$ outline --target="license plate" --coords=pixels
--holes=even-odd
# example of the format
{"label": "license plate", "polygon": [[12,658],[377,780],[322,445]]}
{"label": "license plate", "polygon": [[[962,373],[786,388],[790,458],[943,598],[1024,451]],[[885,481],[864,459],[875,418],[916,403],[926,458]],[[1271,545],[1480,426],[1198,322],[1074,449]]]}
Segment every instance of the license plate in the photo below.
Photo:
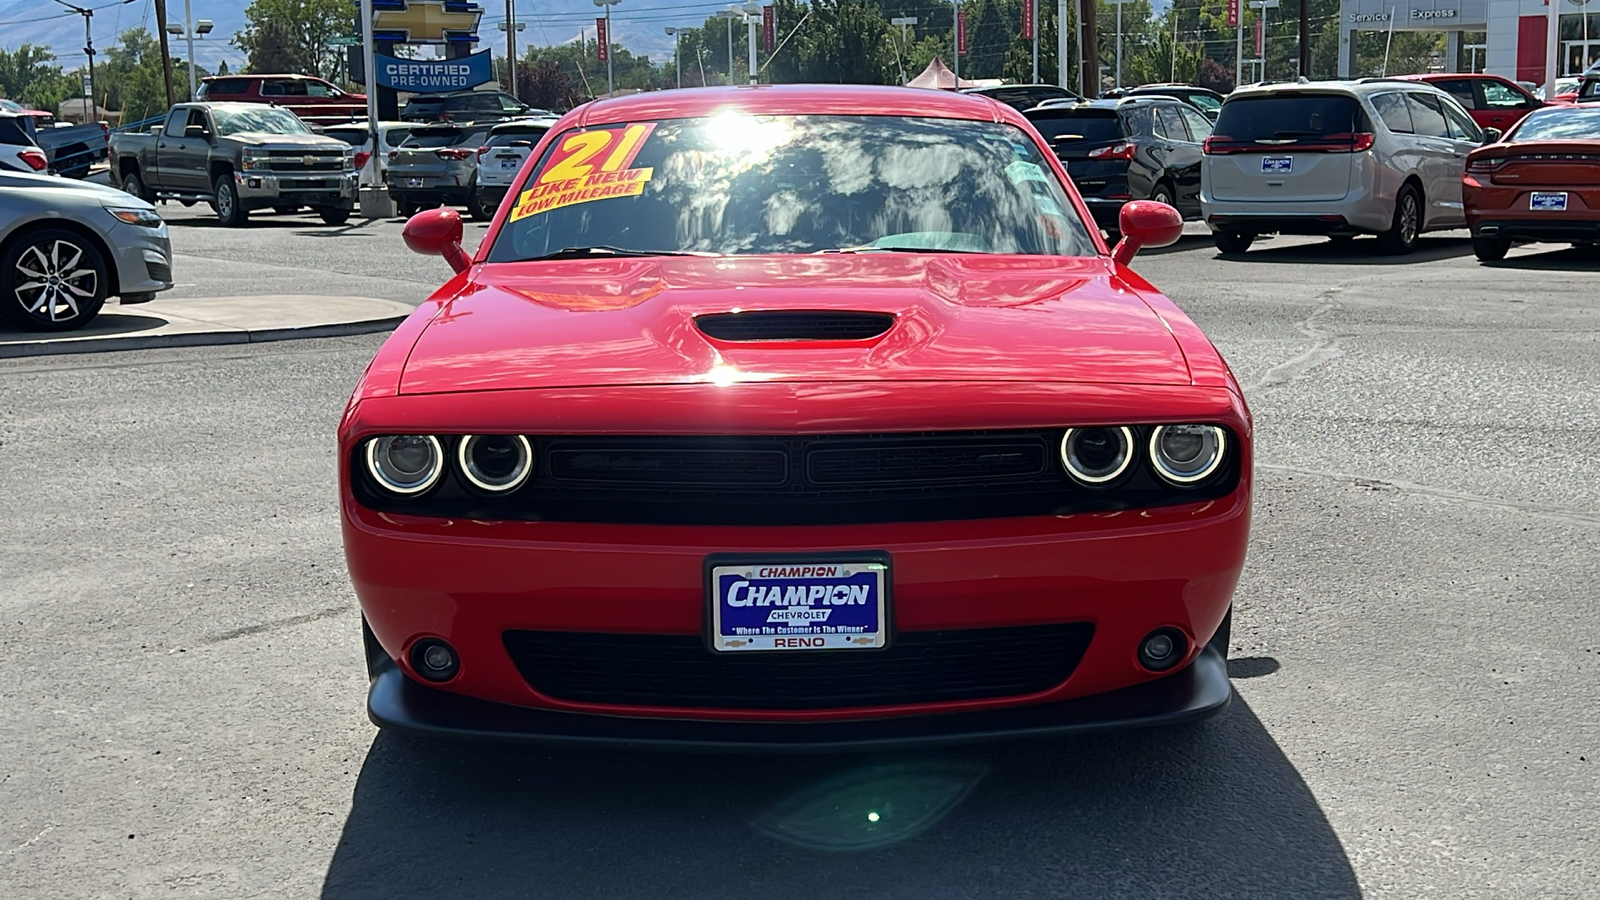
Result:
{"label": "license plate", "polygon": [[505,170],[513,170],[519,167],[522,161],[520,158],[501,158],[501,168]]}
{"label": "license plate", "polygon": [[709,644],[717,652],[833,650],[867,650],[884,648],[888,640],[888,558],[882,554],[844,554],[832,559],[810,557],[800,560],[742,558],[736,561],[725,557],[708,559],[710,605]]}
{"label": "license plate", "polygon": [[425,179],[418,177],[407,178],[407,187],[422,187]]}
{"label": "license plate", "polygon": [[1263,157],[1261,163],[1261,171],[1265,174],[1281,174],[1292,173],[1293,157]]}
{"label": "license plate", "polygon": [[1565,212],[1567,210],[1568,192],[1533,192],[1530,199],[1530,210],[1537,211]]}

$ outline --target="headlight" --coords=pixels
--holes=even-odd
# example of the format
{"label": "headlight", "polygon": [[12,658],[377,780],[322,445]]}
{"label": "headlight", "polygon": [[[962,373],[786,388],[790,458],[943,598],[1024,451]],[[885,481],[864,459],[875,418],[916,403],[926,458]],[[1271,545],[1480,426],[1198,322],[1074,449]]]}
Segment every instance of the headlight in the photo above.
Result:
{"label": "headlight", "polygon": [[395,494],[412,495],[420,493],[432,487],[442,473],[444,459],[441,444],[435,437],[428,435],[398,435],[373,438],[366,444],[366,456],[369,473],[385,489]]}
{"label": "headlight", "polygon": [[1149,450],[1152,463],[1162,478],[1176,485],[1191,485],[1203,480],[1215,472],[1223,460],[1226,449],[1226,433],[1221,428],[1209,425],[1185,424],[1156,427],[1152,432]]}
{"label": "headlight", "polygon": [[135,208],[117,208],[107,207],[108,212],[121,221],[129,224],[152,228],[158,228],[163,225],[163,221],[157,213],[151,210]]}
{"label": "headlight", "polygon": [[1112,481],[1124,473],[1132,462],[1134,442],[1131,430],[1126,427],[1090,427],[1068,429],[1061,440],[1060,455],[1063,466],[1074,480],[1087,485],[1101,485]]}
{"label": "headlight", "polygon": [[246,170],[269,169],[270,153],[264,149],[246,147],[241,151],[241,167]]}
{"label": "headlight", "polygon": [[354,147],[348,147],[344,149],[342,159],[342,168],[346,171],[351,171],[355,168],[354,163],[354,159],[356,151]]}
{"label": "headlight", "polygon": [[498,493],[513,490],[522,484],[531,473],[533,457],[531,445],[525,437],[518,435],[470,435],[461,440],[458,449],[458,461],[462,474],[473,485],[481,490]]}

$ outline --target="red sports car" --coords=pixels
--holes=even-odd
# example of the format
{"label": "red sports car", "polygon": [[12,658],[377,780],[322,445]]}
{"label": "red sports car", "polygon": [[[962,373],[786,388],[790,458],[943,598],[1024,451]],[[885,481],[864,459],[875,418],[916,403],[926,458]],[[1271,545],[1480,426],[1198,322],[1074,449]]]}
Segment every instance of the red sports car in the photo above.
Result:
{"label": "red sports car", "polygon": [[767,86],[659,92],[590,103],[568,114],[542,139],[471,257],[454,210],[424,211],[405,226],[412,249],[441,253],[458,273],[387,340],[358,385],[340,427],[342,515],[349,570],[367,623],[370,715],[379,725],[412,732],[666,746],[834,748],[1070,731],[1200,718],[1223,709],[1231,695],[1224,660],[1233,591],[1245,558],[1250,517],[1251,425],[1244,399],[1224,360],[1184,313],[1125,266],[1137,249],[1177,241],[1182,223],[1171,206],[1136,201],[1122,211],[1123,242],[1109,252],[1055,157],[1020,114],[985,97],[900,88]]}
{"label": "red sports car", "polygon": [[1600,108],[1554,107],[1528,115],[1503,141],[1478,148],[1469,155],[1463,177],[1463,202],[1476,256],[1483,261],[1503,260],[1514,241],[1557,241],[1592,244],[1600,241]]}

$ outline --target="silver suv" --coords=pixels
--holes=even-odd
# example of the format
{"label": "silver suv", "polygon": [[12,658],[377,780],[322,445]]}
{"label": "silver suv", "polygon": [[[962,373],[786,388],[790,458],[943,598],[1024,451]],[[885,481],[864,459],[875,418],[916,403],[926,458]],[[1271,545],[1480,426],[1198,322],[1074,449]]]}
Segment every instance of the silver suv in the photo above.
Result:
{"label": "silver suv", "polygon": [[1261,233],[1327,235],[1339,241],[1364,233],[1378,235],[1380,248],[1386,253],[1409,253],[1422,232],[1465,227],[1461,184],[1468,152],[1498,135],[1484,132],[1451,96],[1424,83],[1369,78],[1358,82],[1286,83],[1243,88],[1229,95],[1203,151],[1201,211],[1222,253],[1243,253]]}

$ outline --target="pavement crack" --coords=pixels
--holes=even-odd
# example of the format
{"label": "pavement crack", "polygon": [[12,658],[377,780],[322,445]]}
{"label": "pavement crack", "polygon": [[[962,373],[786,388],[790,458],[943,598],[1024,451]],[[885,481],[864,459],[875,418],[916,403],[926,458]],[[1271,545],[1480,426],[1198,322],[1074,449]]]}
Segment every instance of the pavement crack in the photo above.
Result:
{"label": "pavement crack", "polygon": [[242,637],[295,626],[347,613],[353,608],[347,605],[328,608],[309,613],[264,623],[243,627],[225,632],[217,636],[201,642],[200,646],[209,646]]}
{"label": "pavement crack", "polygon": [[1600,513],[1528,501],[1507,500],[1460,492],[1401,480],[1379,479],[1351,474],[1281,465],[1258,463],[1256,467],[1260,469],[1325,478],[1368,488],[1377,491],[1391,491],[1428,496],[1471,505],[1508,511],[1538,514],[1585,525],[1600,525]]}
{"label": "pavement crack", "polygon": [[31,838],[15,847],[8,850],[6,854],[11,855],[23,850],[37,842],[48,833],[54,830],[57,827],[53,824],[46,827]]}
{"label": "pavement crack", "polygon": [[1272,367],[1259,379],[1245,389],[1246,394],[1275,387],[1299,378],[1311,370],[1343,355],[1337,335],[1318,324],[1318,318],[1328,312],[1342,308],[1338,302],[1328,299],[1305,319],[1295,324],[1295,328],[1312,341],[1312,345],[1296,357]]}

